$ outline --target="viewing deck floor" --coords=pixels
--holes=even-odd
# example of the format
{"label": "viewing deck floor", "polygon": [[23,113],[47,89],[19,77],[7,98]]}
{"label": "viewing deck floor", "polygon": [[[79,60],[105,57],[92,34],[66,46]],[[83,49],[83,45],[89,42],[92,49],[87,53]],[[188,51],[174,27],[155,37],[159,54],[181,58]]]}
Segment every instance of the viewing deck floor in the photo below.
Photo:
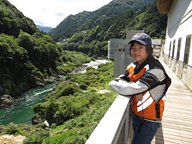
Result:
{"label": "viewing deck floor", "polygon": [[165,108],[161,126],[157,132],[152,142],[152,144],[192,144],[192,93],[185,85],[167,65],[162,61],[161,61],[165,68],[165,69],[172,80],[172,83],[167,93]]}

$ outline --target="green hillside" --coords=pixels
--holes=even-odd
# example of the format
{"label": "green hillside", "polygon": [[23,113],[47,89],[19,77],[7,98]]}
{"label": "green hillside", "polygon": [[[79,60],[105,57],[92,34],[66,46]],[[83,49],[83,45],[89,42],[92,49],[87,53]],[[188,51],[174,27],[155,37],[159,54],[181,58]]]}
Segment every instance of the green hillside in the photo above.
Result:
{"label": "green hillside", "polygon": [[150,3],[154,0],[113,0],[113,1],[99,9],[93,12],[87,12],[85,11],[80,13],[76,15],[71,15],[69,16],[60,23],[56,28],[49,32],[54,41],[59,42],[57,41],[62,41],[63,39],[70,38],[74,33],[79,31],[86,30],[90,29],[96,26],[104,20],[113,16],[118,15],[132,9],[133,11],[137,11],[141,9],[144,6],[149,4],[147,3]]}
{"label": "green hillside", "polygon": [[26,17],[19,11],[18,11],[16,7],[12,5],[9,1],[5,0],[1,0],[0,3],[0,33],[3,33],[8,35],[12,35],[16,37],[20,34],[20,30],[23,30],[21,31],[26,32],[31,35],[34,34],[37,29],[35,25],[32,20]]}
{"label": "green hillside", "polygon": [[[12,134],[16,136],[20,135],[28,137],[23,141],[23,144],[54,144],[52,143],[61,144],[85,144],[85,143],[100,121],[119,93],[114,91],[110,91],[108,86],[109,82],[113,79],[114,63],[110,61],[110,63],[99,65],[98,69],[88,68],[86,73],[82,74],[68,74],[65,82],[61,82],[57,85],[56,89],[46,96],[43,103],[39,103],[33,106],[35,114],[32,119],[38,119],[47,120],[50,127],[48,127],[44,124],[40,123],[36,125],[16,124],[11,124],[4,126],[0,125],[0,136],[4,134]],[[103,94],[97,92],[100,90],[108,90],[109,92]]]}
{"label": "green hillside", "polygon": [[[71,52],[63,51],[61,47],[55,43],[52,39],[47,33],[39,31],[32,20],[26,17],[14,6],[10,2],[6,0],[1,0],[0,3],[0,78],[0,106],[6,106],[3,100],[8,95],[15,97],[19,96],[25,91],[31,88],[43,86],[48,82],[47,80],[51,75],[55,76],[65,74],[72,71],[76,66],[81,66],[82,64],[91,60],[91,58],[89,58],[84,54],[79,53],[78,56],[74,56]],[[13,103],[9,102],[10,106]],[[3,95],[7,95],[5,96],[2,98]]]}
{"label": "green hillside", "polygon": [[78,28],[87,18],[91,17],[93,13],[84,11],[85,12],[82,12],[76,15],[71,15],[69,16],[63,21],[54,29],[49,32],[49,33],[54,40],[54,41],[58,42],[56,41],[62,41],[63,39],[71,37],[77,30],[77,26]]}
{"label": "green hillside", "polygon": [[108,41],[109,39],[118,38],[125,38],[126,36],[126,31],[131,30],[143,30],[152,37],[156,38],[160,38],[164,39],[165,38],[165,34],[167,21],[167,16],[166,14],[162,14],[158,11],[157,6],[157,1],[155,0],[152,4],[148,4],[148,6],[144,6],[140,11],[134,12],[133,10],[129,10],[124,13],[120,14],[121,15],[114,16],[104,20],[96,26],[90,29],[85,30],[76,32],[72,37],[68,39],[68,41],[60,45],[65,50],[77,51],[86,53],[88,56],[99,57],[105,57],[107,56],[108,48]]}

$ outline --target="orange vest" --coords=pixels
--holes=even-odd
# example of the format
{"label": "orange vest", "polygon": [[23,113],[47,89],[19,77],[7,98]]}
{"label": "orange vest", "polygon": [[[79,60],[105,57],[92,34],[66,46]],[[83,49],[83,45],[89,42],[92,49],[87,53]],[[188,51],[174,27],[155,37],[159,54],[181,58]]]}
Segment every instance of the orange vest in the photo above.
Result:
{"label": "orange vest", "polygon": [[[160,100],[157,105],[156,103],[151,96],[149,92],[150,91],[147,91],[143,93],[143,100],[138,102],[136,100],[135,96],[132,96],[131,100],[132,102],[131,107],[133,112],[137,115],[146,119],[155,120],[161,120],[163,115],[164,108],[165,102],[165,96],[162,98]],[[134,75],[134,71],[135,67],[132,65],[128,67],[129,76],[130,82],[135,82],[141,77],[142,77],[145,72],[148,68],[148,65],[145,66],[139,73],[135,74]]]}

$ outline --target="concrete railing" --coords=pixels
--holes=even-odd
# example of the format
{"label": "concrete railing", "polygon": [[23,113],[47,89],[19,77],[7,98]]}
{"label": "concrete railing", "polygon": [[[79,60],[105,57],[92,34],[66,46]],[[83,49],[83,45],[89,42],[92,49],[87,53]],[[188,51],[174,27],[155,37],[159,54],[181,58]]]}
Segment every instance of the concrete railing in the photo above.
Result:
{"label": "concrete railing", "polygon": [[131,123],[131,117],[130,102],[130,98],[119,95],[117,97],[108,110],[89,138],[86,142],[86,144],[131,144],[131,142],[133,134]]}

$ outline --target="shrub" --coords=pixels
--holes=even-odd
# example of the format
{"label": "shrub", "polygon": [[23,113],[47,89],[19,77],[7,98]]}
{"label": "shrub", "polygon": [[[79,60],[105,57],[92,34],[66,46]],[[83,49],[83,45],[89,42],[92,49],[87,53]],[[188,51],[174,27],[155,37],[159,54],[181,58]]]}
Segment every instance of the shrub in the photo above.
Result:
{"label": "shrub", "polygon": [[80,87],[76,84],[74,82],[68,81],[63,81],[65,82],[61,82],[58,86],[57,84],[57,88],[52,93],[47,96],[50,97],[55,97],[53,98],[57,99],[62,96],[67,96],[71,94],[71,95],[79,91],[80,91]]}
{"label": "shrub", "polygon": [[36,125],[34,125],[35,127],[44,129],[48,126],[44,123],[40,123]]}
{"label": "shrub", "polygon": [[94,88],[90,88],[90,92],[96,92],[96,89]]}
{"label": "shrub", "polygon": [[66,139],[65,140],[63,143],[64,144],[84,144],[86,142],[86,138],[82,136],[73,136],[69,137]]}
{"label": "shrub", "polygon": [[38,132],[33,135],[26,138],[23,142],[23,144],[41,144],[44,139],[50,136],[50,133],[47,131],[41,131],[39,132]]}
{"label": "shrub", "polygon": [[87,100],[91,103],[94,103],[95,101],[100,99],[99,94],[92,92],[89,93],[88,92],[85,96]]}
{"label": "shrub", "polygon": [[8,125],[6,129],[6,133],[9,134],[14,134],[19,131],[18,130],[18,129],[16,125]]}
{"label": "shrub", "polygon": [[76,121],[73,119],[70,120],[65,123],[65,124],[64,128],[71,129],[76,126]]}
{"label": "shrub", "polygon": [[51,126],[52,130],[53,129],[57,127],[57,124],[56,123],[52,123]]}
{"label": "shrub", "polygon": [[88,86],[83,82],[82,81],[79,85],[81,89],[86,90]]}
{"label": "shrub", "polygon": [[[42,144],[63,144],[65,140],[72,136],[76,136],[77,134],[77,132],[75,131],[69,131],[71,132],[66,132],[61,134],[50,137],[47,137],[47,138],[43,140]],[[78,144],[80,143],[76,143],[74,144]]]}

